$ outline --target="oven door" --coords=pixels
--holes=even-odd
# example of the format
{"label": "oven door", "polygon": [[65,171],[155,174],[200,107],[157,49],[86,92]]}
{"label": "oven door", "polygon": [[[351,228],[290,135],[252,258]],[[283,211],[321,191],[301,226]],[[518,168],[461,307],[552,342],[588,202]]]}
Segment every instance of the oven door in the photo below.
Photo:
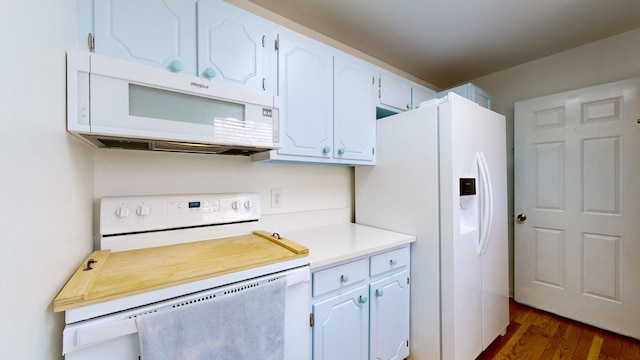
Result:
{"label": "oven door", "polygon": [[263,282],[286,276],[287,287],[286,292],[284,342],[285,359],[289,360],[310,359],[310,329],[308,321],[310,298],[310,272],[308,266],[307,266],[208,290],[150,305],[72,324],[66,326],[63,333],[63,354],[66,360],[109,360],[113,359],[132,360],[138,360],[140,355],[140,348],[136,325],[135,316],[149,312],[158,311],[176,304],[208,297],[215,293],[217,297],[223,292],[236,293],[252,288],[252,284]]}

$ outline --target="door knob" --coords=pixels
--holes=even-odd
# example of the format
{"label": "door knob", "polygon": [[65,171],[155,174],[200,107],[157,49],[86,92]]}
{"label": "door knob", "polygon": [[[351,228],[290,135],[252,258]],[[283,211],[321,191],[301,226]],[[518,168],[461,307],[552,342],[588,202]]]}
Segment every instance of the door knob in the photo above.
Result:
{"label": "door knob", "polygon": [[517,220],[520,222],[522,222],[526,221],[527,218],[526,215],[522,214],[518,214],[517,216]]}

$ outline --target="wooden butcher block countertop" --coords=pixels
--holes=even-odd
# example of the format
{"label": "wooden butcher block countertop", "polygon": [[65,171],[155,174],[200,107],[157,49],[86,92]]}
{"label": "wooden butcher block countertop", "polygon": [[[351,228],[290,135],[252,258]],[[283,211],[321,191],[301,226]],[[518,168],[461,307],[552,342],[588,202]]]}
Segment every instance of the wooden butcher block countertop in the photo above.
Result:
{"label": "wooden butcher block countertop", "polygon": [[[54,300],[54,311],[58,312],[144,292],[203,279],[307,256],[309,252],[307,248],[289,240],[274,238],[267,232],[257,231],[252,234],[166,246],[118,252],[103,250],[93,252],[69,280]],[[90,258],[97,261],[90,266],[94,269],[84,271]]]}

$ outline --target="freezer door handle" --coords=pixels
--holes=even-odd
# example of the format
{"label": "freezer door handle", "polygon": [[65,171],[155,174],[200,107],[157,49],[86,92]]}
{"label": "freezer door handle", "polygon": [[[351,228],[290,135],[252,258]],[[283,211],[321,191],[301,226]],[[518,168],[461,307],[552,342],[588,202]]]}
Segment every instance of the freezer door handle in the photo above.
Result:
{"label": "freezer door handle", "polygon": [[491,178],[483,152],[477,152],[476,155],[480,180],[481,184],[480,183],[481,195],[479,200],[480,202],[480,224],[481,226],[480,231],[478,255],[484,254],[486,251],[490,237],[491,226],[493,219],[493,195],[491,183]]}

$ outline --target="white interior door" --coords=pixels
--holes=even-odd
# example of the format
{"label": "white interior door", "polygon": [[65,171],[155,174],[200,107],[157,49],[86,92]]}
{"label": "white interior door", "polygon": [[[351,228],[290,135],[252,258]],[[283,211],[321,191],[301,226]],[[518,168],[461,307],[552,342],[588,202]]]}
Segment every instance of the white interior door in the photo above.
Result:
{"label": "white interior door", "polygon": [[636,78],[518,102],[515,106],[515,210],[516,218],[514,251],[515,271],[515,301],[632,337],[640,338],[640,213],[640,78]]}

